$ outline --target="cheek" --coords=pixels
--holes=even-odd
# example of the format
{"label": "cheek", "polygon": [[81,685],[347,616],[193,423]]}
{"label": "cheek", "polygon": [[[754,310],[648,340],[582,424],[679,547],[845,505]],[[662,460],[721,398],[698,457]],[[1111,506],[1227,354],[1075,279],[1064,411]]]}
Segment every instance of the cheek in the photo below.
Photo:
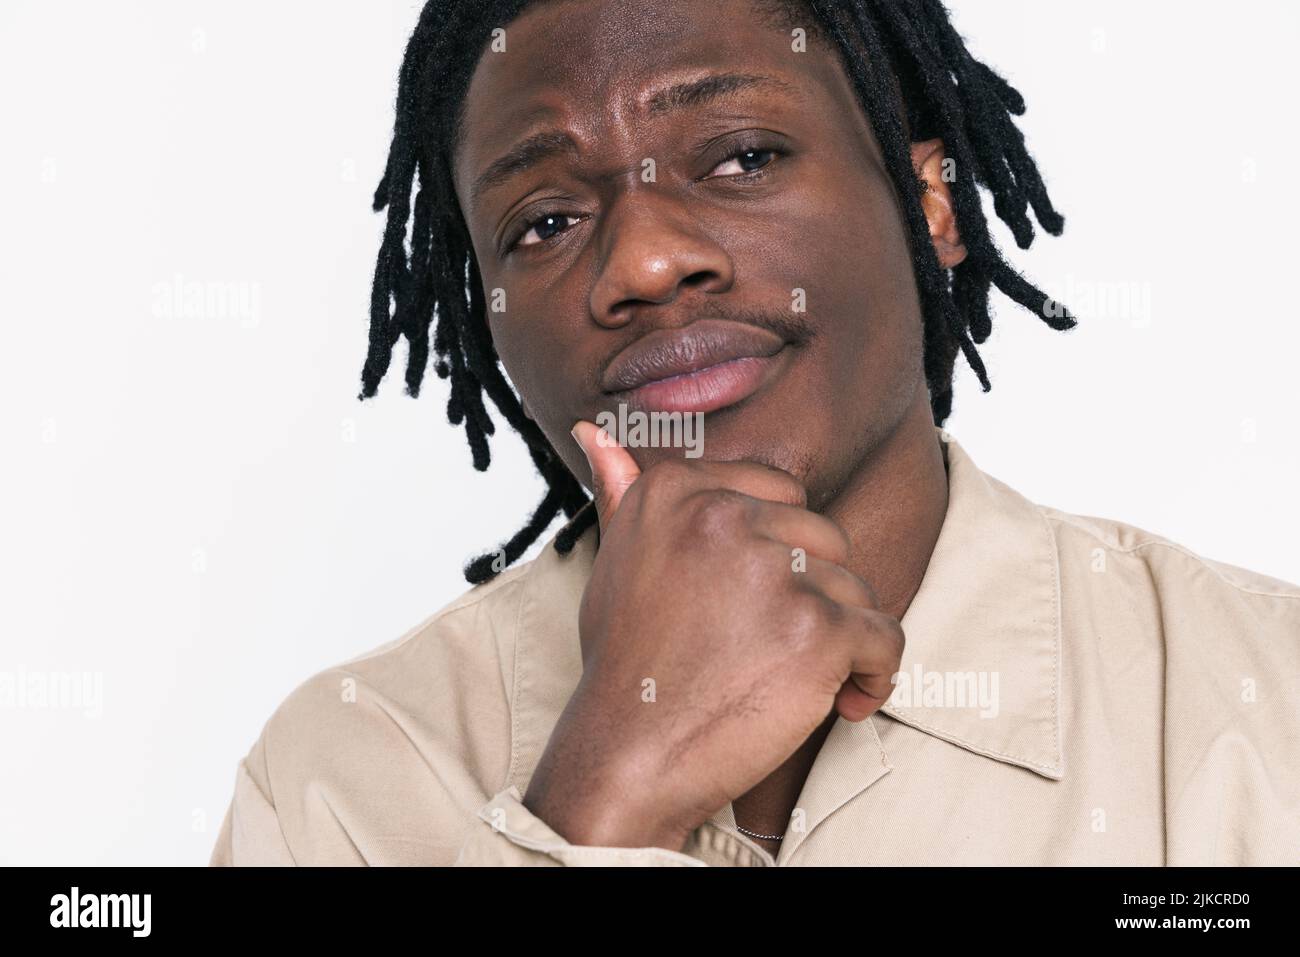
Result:
{"label": "cheek", "polygon": [[583,372],[578,345],[573,336],[558,324],[545,327],[551,309],[525,309],[521,297],[515,296],[518,312],[494,315],[489,320],[489,329],[504,372],[520,397],[526,413],[541,428],[553,447],[560,449],[572,443],[568,432],[578,417]]}
{"label": "cheek", "polygon": [[[555,439],[545,424],[552,416],[557,383],[562,383],[565,366],[556,359],[565,351],[565,331],[553,327],[551,316],[568,314],[553,292],[542,290],[498,260],[490,242],[477,233],[470,238],[475,251],[488,332],[504,373],[529,417],[540,425],[554,444]],[[569,438],[566,426],[563,437]]]}
{"label": "cheek", "polygon": [[543,415],[550,404],[548,398],[554,389],[549,377],[557,371],[548,351],[554,339],[535,335],[535,327],[523,317],[498,315],[490,318],[489,325],[493,342],[505,373],[520,395],[533,418]]}
{"label": "cheek", "polygon": [[820,155],[786,200],[762,212],[762,229],[747,224],[736,230],[742,243],[734,250],[742,277],[745,272],[788,302],[797,288],[805,292],[807,315],[821,336],[834,339],[839,348],[854,349],[858,353],[910,335],[919,321],[919,308],[906,229],[886,173],[874,167],[847,166]]}
{"label": "cheek", "polygon": [[852,182],[828,177],[822,190],[806,192],[799,207],[779,223],[766,250],[755,253],[774,285],[804,288],[807,292],[807,316],[816,333],[783,398],[791,421],[783,423],[784,442],[768,451],[774,464],[810,479],[810,492],[820,497],[832,494],[864,452],[903,419],[923,384],[922,324],[906,231],[887,183],[873,183],[865,175]]}
{"label": "cheek", "polygon": [[810,352],[830,395],[815,394],[809,397],[841,405],[851,396],[867,410],[912,381],[921,367],[921,317],[906,231],[886,182],[871,182],[864,176],[851,183],[826,181],[823,189],[804,192],[800,203],[778,221],[765,246],[750,250],[758,272],[774,287],[773,295],[789,296],[796,287],[806,292],[806,314],[815,333]]}
{"label": "cheek", "polygon": [[833,326],[825,331],[834,351],[829,360],[834,364],[833,379],[845,390],[857,396],[869,408],[887,404],[900,390],[909,391],[922,367],[921,315],[906,229],[891,193],[881,183],[876,188],[863,189],[849,206],[853,213],[831,220],[817,238],[821,253],[818,261],[834,265],[824,271]]}

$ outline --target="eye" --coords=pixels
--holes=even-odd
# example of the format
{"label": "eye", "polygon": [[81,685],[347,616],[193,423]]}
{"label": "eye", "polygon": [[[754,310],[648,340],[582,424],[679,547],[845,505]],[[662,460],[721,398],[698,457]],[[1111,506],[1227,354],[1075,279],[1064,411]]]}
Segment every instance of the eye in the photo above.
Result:
{"label": "eye", "polygon": [[555,213],[542,216],[527,223],[525,230],[514,243],[515,246],[529,246],[548,241],[571,226],[573,222],[577,221],[578,217],[560,213]]}
{"label": "eye", "polygon": [[776,151],[771,149],[754,148],[737,152],[714,168],[710,176],[742,176],[758,172],[770,164],[776,155]]}

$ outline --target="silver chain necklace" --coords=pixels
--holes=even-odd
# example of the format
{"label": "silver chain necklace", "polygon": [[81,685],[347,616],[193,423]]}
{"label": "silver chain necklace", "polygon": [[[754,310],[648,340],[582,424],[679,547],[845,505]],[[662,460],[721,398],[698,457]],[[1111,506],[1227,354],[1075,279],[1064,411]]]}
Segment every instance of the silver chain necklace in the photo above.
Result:
{"label": "silver chain necklace", "polygon": [[783,840],[784,835],[765,835],[754,832],[736,824],[737,830],[749,836],[765,840],[779,841]]}

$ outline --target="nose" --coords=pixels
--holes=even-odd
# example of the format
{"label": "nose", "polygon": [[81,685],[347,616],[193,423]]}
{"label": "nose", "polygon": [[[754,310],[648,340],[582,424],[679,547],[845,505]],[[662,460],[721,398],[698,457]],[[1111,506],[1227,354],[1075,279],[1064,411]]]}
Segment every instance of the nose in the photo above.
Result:
{"label": "nose", "polygon": [[622,197],[606,214],[601,225],[600,247],[604,253],[590,297],[591,313],[599,324],[615,329],[630,322],[641,305],[672,303],[685,289],[696,288],[702,292],[719,293],[729,290],[734,282],[734,265],[729,254],[679,205],[667,197],[644,195]]}

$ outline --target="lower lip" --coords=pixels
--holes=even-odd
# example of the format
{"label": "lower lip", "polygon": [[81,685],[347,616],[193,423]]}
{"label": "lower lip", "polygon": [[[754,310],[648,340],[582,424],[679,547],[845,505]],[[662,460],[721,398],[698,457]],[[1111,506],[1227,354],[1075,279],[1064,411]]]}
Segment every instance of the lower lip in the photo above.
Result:
{"label": "lower lip", "polygon": [[615,394],[634,408],[646,411],[697,413],[711,412],[736,404],[757,392],[775,373],[788,351],[784,348],[769,357],[745,357],[731,360],[691,373],[651,382],[632,390]]}

